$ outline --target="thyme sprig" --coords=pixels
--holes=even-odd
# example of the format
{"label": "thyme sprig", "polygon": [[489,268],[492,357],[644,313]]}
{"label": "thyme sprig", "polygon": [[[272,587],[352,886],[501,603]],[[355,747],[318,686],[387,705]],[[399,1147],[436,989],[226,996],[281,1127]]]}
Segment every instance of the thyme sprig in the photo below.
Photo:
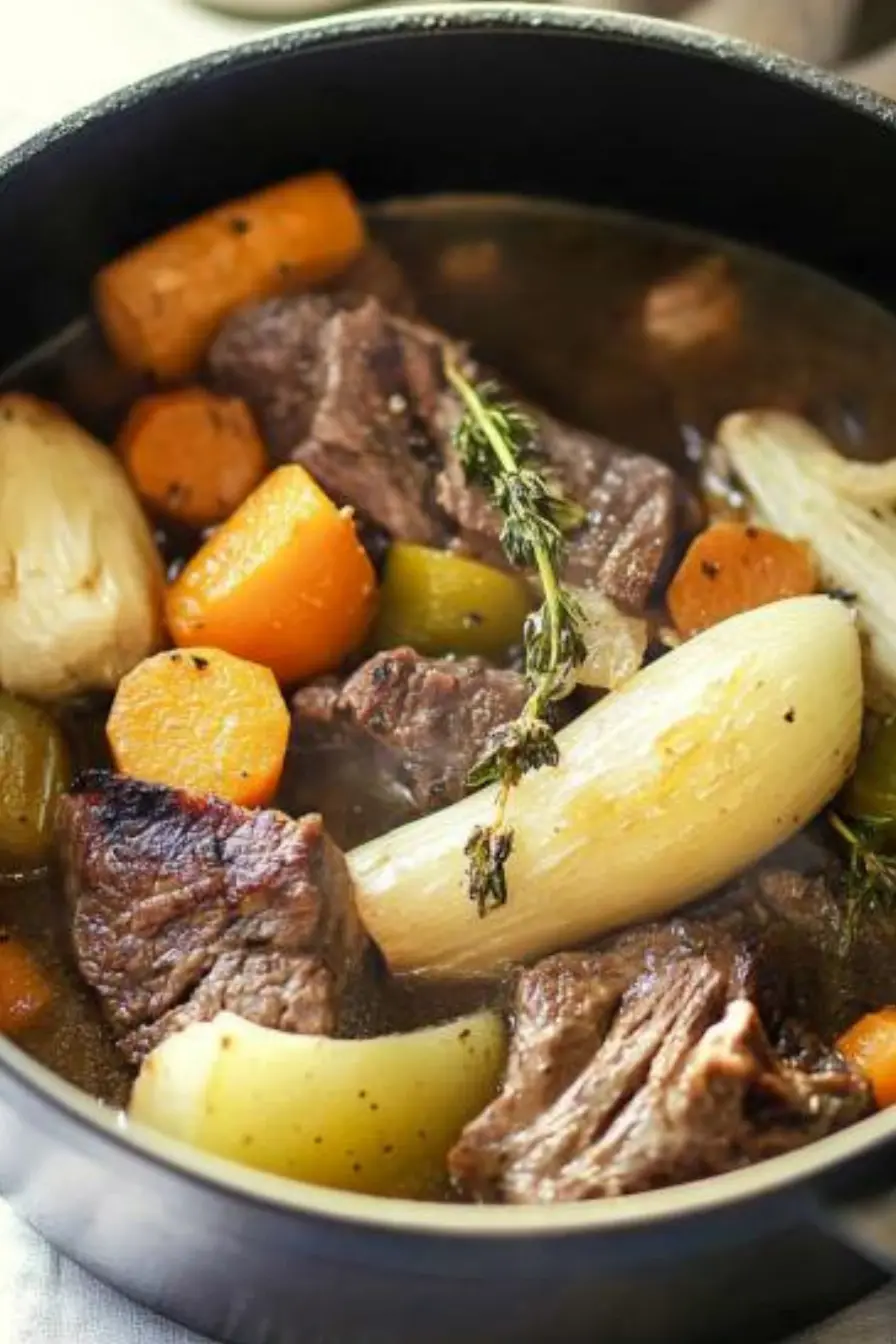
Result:
{"label": "thyme sprig", "polygon": [[854,943],[861,920],[871,914],[896,910],[896,857],[881,849],[886,832],[892,833],[892,818],[867,816],[847,821],[835,813],[830,813],[827,821],[845,844],[848,858],[845,880],[845,909],[841,950],[848,951]]}
{"label": "thyme sprig", "polygon": [[474,828],[466,844],[468,891],[481,916],[507,902],[506,864],[513,849],[514,831],[505,821],[509,794],[525,774],[559,762],[559,752],[550,718],[552,704],[568,695],[574,684],[574,671],[587,654],[581,629],[583,616],[576,600],[558,579],[566,556],[565,533],[584,522],[585,511],[562,495],[540,471],[536,424],[520,408],[503,400],[495,383],[473,384],[464,374],[451,354],[445,353],[445,376],[463,404],[464,412],[453,439],[468,482],[482,487],[502,516],[501,545],[512,564],[537,571],[543,594],[542,606],[528,618],[524,628],[524,655],[530,693],[518,718],[493,732],[467,778],[471,787],[499,784],[494,818],[489,825]]}

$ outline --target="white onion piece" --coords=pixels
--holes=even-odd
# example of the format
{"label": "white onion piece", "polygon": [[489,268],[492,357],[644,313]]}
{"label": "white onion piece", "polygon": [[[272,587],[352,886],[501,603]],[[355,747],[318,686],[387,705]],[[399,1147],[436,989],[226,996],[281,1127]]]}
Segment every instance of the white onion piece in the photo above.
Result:
{"label": "white onion piece", "polygon": [[890,508],[896,495],[896,459],[877,465],[850,462],[839,455],[823,435],[801,418],[775,411],[759,411],[728,416],[719,428],[718,441],[750,497],[754,518],[789,536],[809,541],[826,585],[853,593],[860,629],[865,638],[867,698],[874,707],[888,713],[896,707],[896,520]]}
{"label": "white onion piece", "polygon": [[584,941],[621,925],[662,914],[715,888],[796,832],[835,794],[852,768],[861,733],[862,691],[859,639],[850,613],[842,604],[821,595],[776,603],[717,625],[646,668],[558,734],[560,765],[526,776],[512,793],[507,817],[517,836],[508,868],[508,904],[480,919],[466,892],[464,846],[471,830],[492,820],[495,790],[489,789],[366,844],[348,855],[363,920],[395,971],[444,976],[494,973],[504,965]]}
{"label": "white onion piece", "polygon": [[10,393],[0,398],[0,686],[36,699],[55,699],[93,689],[110,689],[161,642],[162,567],[149,527],[129,481],[117,459],[59,409],[30,396]]}
{"label": "white onion piece", "polygon": [[645,619],[628,615],[620,611],[608,597],[594,590],[571,587],[569,591],[578,604],[583,615],[582,632],[586,648],[586,657],[576,670],[576,680],[583,686],[598,689],[617,689],[640,669],[648,643],[648,627]]}

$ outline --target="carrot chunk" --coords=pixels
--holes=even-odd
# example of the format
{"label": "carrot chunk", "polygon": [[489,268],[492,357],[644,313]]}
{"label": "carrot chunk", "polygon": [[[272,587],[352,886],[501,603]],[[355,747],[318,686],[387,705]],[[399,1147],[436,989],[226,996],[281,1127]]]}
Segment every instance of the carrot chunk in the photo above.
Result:
{"label": "carrot chunk", "polygon": [[0,1034],[11,1035],[30,1026],[52,1001],[53,993],[49,982],[29,951],[20,943],[0,932]]}
{"label": "carrot chunk", "polygon": [[142,662],[120,681],[107,724],[107,734],[115,764],[121,772],[146,781],[202,793],[212,793],[248,807],[267,803],[277,789],[284,762],[290,727],[290,714],[271,671],[211,647],[160,653]]}
{"label": "carrot chunk", "polygon": [[326,171],[289,180],[211,210],[130,251],[101,270],[94,282],[94,304],[109,343],[123,366],[171,381],[188,376],[196,367],[221,320],[238,304],[272,295],[288,285],[319,283],[339,274],[360,254],[364,241],[363,223],[354,197],[340,178]]}
{"label": "carrot chunk", "polygon": [[118,449],[141,498],[153,508],[189,526],[202,527],[222,521],[248,496],[265,474],[267,454],[248,407],[241,399],[217,396],[200,386],[143,397],[134,405],[120,435]]}
{"label": "carrot chunk", "polygon": [[676,631],[686,638],[735,615],[785,598],[812,594],[818,584],[815,562],[808,546],[771,531],[740,523],[726,521],[714,524],[694,539],[668,590],[667,603]]}
{"label": "carrot chunk", "polygon": [[883,1107],[896,1103],[896,1007],[888,1007],[864,1016],[850,1027],[836,1043],[840,1053],[866,1075],[872,1087],[877,1105]]}
{"label": "carrot chunk", "polygon": [[168,626],[175,643],[184,648],[206,643],[270,668],[281,682],[291,682],[334,670],[363,639],[374,611],[375,577],[372,565],[359,541],[350,511],[338,509],[300,465],[285,465],[272,472],[194,556],[168,590],[166,608]]}

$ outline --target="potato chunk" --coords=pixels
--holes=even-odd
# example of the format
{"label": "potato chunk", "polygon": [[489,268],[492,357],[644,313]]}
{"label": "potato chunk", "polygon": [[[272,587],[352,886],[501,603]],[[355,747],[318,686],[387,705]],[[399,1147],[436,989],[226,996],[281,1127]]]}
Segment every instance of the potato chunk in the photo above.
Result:
{"label": "potato chunk", "polygon": [[130,1108],[131,1117],[213,1153],[265,1171],[321,1185],[407,1197],[438,1195],[446,1180],[445,1157],[466,1123],[482,1110],[495,1093],[505,1058],[505,1029],[498,1014],[482,1012],[442,1025],[406,1034],[363,1040],[340,1040],[275,1032],[226,1013],[170,1037],[147,1058],[135,1085]]}

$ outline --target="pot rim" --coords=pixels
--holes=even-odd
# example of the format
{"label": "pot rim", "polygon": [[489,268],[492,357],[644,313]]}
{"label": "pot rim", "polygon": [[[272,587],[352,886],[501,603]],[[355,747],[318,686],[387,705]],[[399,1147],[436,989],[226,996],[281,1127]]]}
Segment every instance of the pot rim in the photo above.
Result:
{"label": "pot rim", "polygon": [[[37,1102],[47,1103],[90,1139],[110,1142],[144,1162],[160,1163],[182,1179],[284,1213],[305,1214],[375,1230],[479,1239],[567,1236],[574,1233],[611,1234],[645,1225],[667,1224],[793,1189],[896,1137],[896,1116],[884,1112],[796,1152],[739,1171],[657,1191],[577,1204],[518,1206],[483,1206],[419,1202],[334,1190],[259,1172],[211,1155],[133,1122],[59,1077],[0,1036],[0,1086],[6,1073]],[[699,59],[713,59],[786,83],[896,129],[896,103],[834,74],[745,42],[667,20],[552,4],[467,0],[457,3],[392,6],[301,22],[180,63],[114,92],[60,120],[0,156],[0,181],[89,128],[174,90],[312,48],[412,34],[461,30],[505,33],[540,32],[684,51]]]}

